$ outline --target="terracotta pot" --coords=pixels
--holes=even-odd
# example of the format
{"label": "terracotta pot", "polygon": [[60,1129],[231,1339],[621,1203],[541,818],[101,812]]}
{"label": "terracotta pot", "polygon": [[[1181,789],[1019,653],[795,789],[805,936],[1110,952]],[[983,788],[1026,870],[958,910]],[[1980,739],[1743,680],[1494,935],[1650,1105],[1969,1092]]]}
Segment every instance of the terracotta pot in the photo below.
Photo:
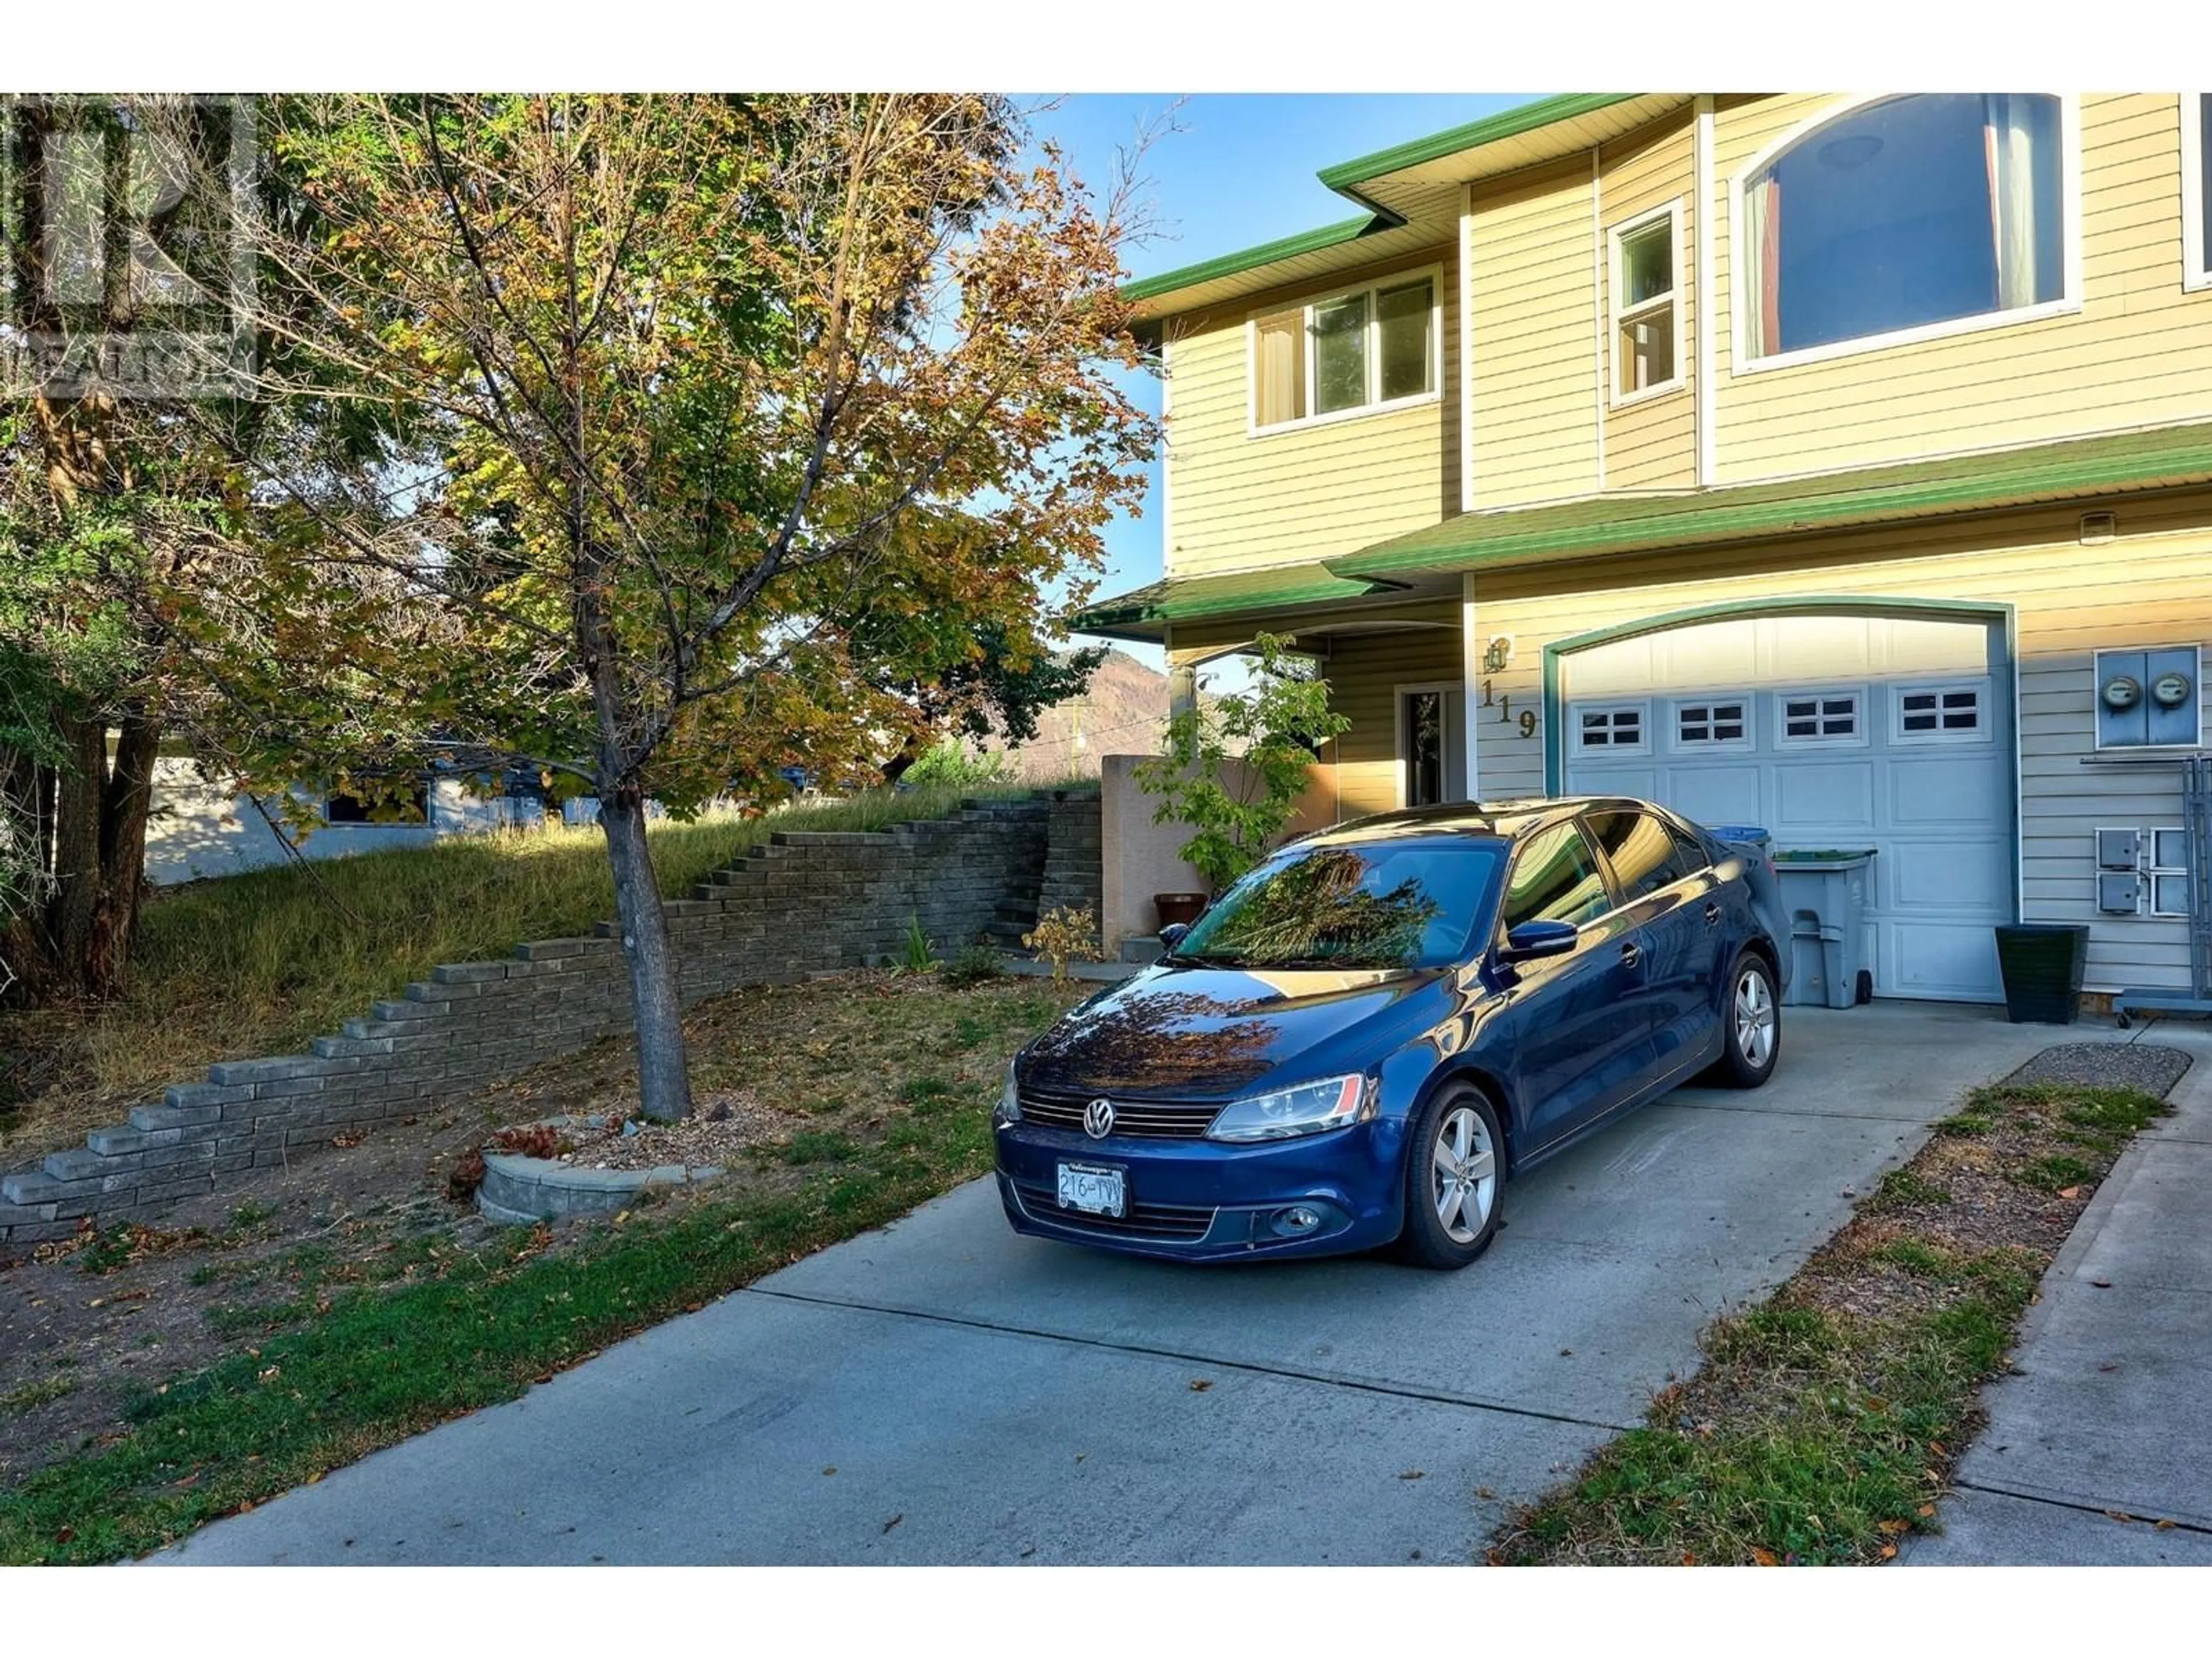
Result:
{"label": "terracotta pot", "polygon": [[1157,893],[1152,898],[1158,927],[1177,923],[1188,925],[1196,921],[1208,902],[1207,895],[1194,892]]}

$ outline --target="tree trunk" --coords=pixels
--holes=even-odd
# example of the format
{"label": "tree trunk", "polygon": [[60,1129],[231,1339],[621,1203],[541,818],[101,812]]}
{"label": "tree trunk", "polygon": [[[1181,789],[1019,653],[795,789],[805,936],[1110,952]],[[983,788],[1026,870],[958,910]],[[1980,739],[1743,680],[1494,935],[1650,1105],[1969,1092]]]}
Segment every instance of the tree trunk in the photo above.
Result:
{"label": "tree trunk", "polygon": [[629,964],[639,1056],[642,1114],[659,1122],[679,1121],[690,1113],[687,1054],[675,963],[661,896],[651,865],[642,794],[635,784],[625,784],[600,797],[599,823],[606,838],[623,951]]}
{"label": "tree trunk", "polygon": [[127,987],[131,963],[137,946],[154,766],[158,752],[161,722],[140,704],[127,710],[120,721],[115,758],[103,786],[100,840],[101,886],[87,967],[88,985],[93,994],[105,998],[120,995]]}

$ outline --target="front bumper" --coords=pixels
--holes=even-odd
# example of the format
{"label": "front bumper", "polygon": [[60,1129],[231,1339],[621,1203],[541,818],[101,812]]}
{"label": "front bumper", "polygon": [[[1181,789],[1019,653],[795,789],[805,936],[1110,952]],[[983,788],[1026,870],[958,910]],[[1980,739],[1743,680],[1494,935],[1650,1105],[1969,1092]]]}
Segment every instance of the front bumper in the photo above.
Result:
{"label": "front bumper", "polygon": [[[1096,1140],[1081,1133],[1026,1122],[1001,1127],[995,1137],[999,1188],[1009,1222],[1018,1232],[1159,1259],[1198,1261],[1336,1255],[1376,1248],[1397,1237],[1402,1220],[1402,1122],[1377,1118],[1345,1129],[1290,1140],[1250,1145],[1117,1136]],[[1128,1214],[1118,1221],[1060,1208],[1057,1201],[1058,1165],[1063,1161],[1112,1166],[1126,1170]],[[1281,1212],[1303,1206],[1321,1216],[1320,1226],[1287,1237],[1273,1224]]]}

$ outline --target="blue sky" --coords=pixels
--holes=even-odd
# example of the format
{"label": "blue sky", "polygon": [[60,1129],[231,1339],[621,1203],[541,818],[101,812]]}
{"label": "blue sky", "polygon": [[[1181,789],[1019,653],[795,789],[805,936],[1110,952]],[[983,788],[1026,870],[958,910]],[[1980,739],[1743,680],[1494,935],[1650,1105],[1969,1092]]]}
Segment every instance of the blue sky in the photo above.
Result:
{"label": "blue sky", "polygon": [[[1497,112],[1539,94],[1203,94],[1178,99],[1173,94],[1077,94],[1035,117],[1036,131],[1060,143],[1077,173],[1098,188],[1112,177],[1116,149],[1129,145],[1144,123],[1170,111],[1176,130],[1160,133],[1144,161],[1149,195],[1162,235],[1128,256],[1133,276],[1143,276],[1354,216],[1357,206],[1322,187],[1315,176],[1319,168]],[[1115,592],[1156,579],[1161,572],[1157,465],[1142,519],[1118,520],[1109,531],[1109,564],[1100,591]],[[1137,377],[1132,393],[1157,414],[1159,387],[1148,377]],[[1157,663],[1157,649],[1138,647],[1138,654]]]}

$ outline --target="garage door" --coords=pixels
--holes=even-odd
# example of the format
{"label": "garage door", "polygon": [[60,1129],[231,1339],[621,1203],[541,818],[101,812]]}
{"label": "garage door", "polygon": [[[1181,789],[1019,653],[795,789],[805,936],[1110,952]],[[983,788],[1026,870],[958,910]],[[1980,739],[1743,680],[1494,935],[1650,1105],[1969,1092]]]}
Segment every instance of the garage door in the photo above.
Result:
{"label": "garage door", "polygon": [[1595,646],[1562,657],[1564,775],[1569,793],[1615,793],[1656,799],[1703,823],[1764,823],[1781,850],[1874,847],[1865,948],[1879,994],[1950,1000],[2002,1000],[1991,927],[2014,918],[2014,774],[2009,670],[2001,625],[1978,617],[1847,614],[1746,617],[1701,623]]}

